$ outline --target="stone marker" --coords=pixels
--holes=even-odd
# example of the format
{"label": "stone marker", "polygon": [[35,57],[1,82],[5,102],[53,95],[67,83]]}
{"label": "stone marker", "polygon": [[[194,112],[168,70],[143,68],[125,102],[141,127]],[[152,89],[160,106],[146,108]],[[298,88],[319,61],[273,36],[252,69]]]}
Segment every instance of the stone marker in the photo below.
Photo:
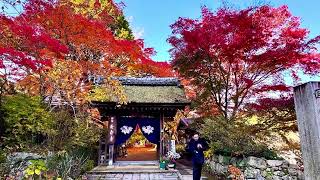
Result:
{"label": "stone marker", "polygon": [[320,180],[320,89],[320,82],[309,82],[298,86],[294,88],[294,97],[296,113],[298,121],[298,126],[299,130],[301,147],[304,165],[304,175],[306,180]]}

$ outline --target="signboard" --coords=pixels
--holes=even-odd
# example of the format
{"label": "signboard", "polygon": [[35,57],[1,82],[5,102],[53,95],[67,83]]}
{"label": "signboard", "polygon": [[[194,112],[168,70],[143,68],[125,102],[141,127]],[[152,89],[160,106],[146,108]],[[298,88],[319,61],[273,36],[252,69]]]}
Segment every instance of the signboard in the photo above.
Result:
{"label": "signboard", "polygon": [[175,140],[171,140],[170,145],[171,149],[171,153],[172,152],[176,153],[176,147]]}
{"label": "signboard", "polygon": [[320,98],[320,89],[316,89],[318,90],[315,90],[315,96],[316,98]]}
{"label": "signboard", "polygon": [[113,144],[115,143],[116,133],[117,129],[116,131],[116,119],[114,116],[110,118],[108,125],[108,129],[107,142],[109,144]]}

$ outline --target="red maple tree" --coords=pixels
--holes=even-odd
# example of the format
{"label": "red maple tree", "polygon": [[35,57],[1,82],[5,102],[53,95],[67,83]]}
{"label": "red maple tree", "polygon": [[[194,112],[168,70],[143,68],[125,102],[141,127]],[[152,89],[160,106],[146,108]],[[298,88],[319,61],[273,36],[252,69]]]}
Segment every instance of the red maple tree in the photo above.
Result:
{"label": "red maple tree", "polygon": [[302,70],[306,73],[313,74],[319,72],[320,58],[315,45],[319,42],[319,37],[308,41],[308,30],[300,27],[299,18],[293,16],[289,11],[287,6],[275,7],[265,5],[258,7],[250,7],[243,10],[236,10],[225,8],[220,8],[216,12],[212,12],[205,7],[202,10],[202,19],[196,19],[180,18],[171,26],[172,30],[172,36],[167,40],[174,47],[170,50],[173,59],[172,64],[183,78],[188,79],[196,92],[196,99],[203,113],[216,114],[223,115],[226,120],[234,120],[244,104],[254,101],[258,96],[261,97],[271,95],[265,93],[270,91],[287,90],[284,80],[281,73],[285,71],[291,71],[293,77],[297,77],[298,71]]}
{"label": "red maple tree", "polygon": [[68,51],[67,47],[62,44],[57,40],[49,35],[41,26],[33,26],[24,21],[20,21],[19,19],[11,18],[0,14],[0,85],[0,98],[5,93],[8,86],[13,83],[25,77],[30,74],[39,73],[48,68],[52,67],[52,60],[55,58],[60,58]]}
{"label": "red maple tree", "polygon": [[[20,89],[34,95],[40,94],[43,98],[59,94],[67,101],[74,105],[77,102],[83,102],[88,93],[95,87],[94,83],[90,81],[90,77],[98,77],[104,80],[104,84],[114,91],[115,95],[120,93],[115,82],[111,82],[111,77],[128,75],[135,76],[173,76],[169,63],[159,63],[152,60],[151,57],[155,53],[153,49],[145,47],[142,39],[122,38],[124,36],[117,28],[124,29],[118,24],[119,18],[123,16],[120,8],[111,1],[105,2],[111,6],[100,6],[98,3],[92,10],[89,4],[74,4],[68,1],[60,1],[30,0],[22,4],[23,10],[21,14],[15,17],[10,17],[5,15],[1,15],[1,34],[3,38],[0,41],[0,68],[7,68],[6,72],[10,73],[11,77],[16,77],[11,82],[18,83]],[[18,78],[18,72],[20,73],[23,68],[24,75]],[[14,63],[3,63],[4,60]],[[70,72],[70,67],[76,68]],[[16,70],[18,71],[13,75],[11,74]],[[8,69],[9,66],[15,66]]]}

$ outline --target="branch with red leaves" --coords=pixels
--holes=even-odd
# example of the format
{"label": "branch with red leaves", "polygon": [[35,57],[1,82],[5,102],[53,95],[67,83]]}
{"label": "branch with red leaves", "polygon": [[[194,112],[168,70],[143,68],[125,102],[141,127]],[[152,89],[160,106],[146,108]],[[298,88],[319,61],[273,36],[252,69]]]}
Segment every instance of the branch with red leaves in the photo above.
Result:
{"label": "branch with red leaves", "polygon": [[[293,16],[289,11],[288,6],[274,7],[265,5],[258,7],[251,7],[241,10],[236,10],[224,8],[220,8],[216,12],[212,12],[205,7],[202,10],[202,15],[201,19],[196,19],[180,18],[171,26],[172,30],[172,35],[167,41],[174,47],[170,50],[173,61],[173,66],[183,78],[190,80],[190,84],[194,87],[197,94],[196,99],[202,104],[215,108],[215,113],[225,116],[225,119],[232,120],[242,111],[244,105],[255,100],[257,95],[266,97],[271,94],[269,92],[289,90],[284,83],[284,77],[280,75],[285,71],[290,71],[295,79],[298,71],[316,75],[320,69],[320,57],[316,46],[319,42],[319,37],[315,38],[310,41],[308,39],[308,30],[300,27],[299,18]],[[202,113],[212,113],[212,108],[207,108],[207,112]]]}

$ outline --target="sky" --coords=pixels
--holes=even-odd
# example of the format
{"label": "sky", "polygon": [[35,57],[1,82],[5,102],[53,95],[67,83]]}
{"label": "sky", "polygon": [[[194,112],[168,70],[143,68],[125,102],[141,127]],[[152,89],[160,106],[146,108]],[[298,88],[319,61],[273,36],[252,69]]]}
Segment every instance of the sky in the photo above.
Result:
{"label": "sky", "polygon": [[[165,40],[170,36],[171,31],[169,26],[175,22],[180,17],[199,18],[200,14],[201,6],[208,6],[211,10],[215,10],[222,5],[222,0],[121,0],[125,5],[124,9],[125,17],[129,20],[131,28],[132,28],[136,38],[142,38],[145,40],[146,46],[154,48],[158,53],[152,58],[157,61],[170,61],[170,56],[168,50],[172,47]],[[315,35],[320,35],[320,22],[319,24],[320,15],[319,10],[320,4],[320,0],[267,0],[266,2],[274,6],[287,5],[293,15],[301,18],[301,26],[310,30],[310,38],[317,36]],[[234,7],[239,8],[243,8],[255,4],[259,4],[259,0],[229,0],[228,4],[230,4]],[[119,2],[120,0],[115,1]]]}

